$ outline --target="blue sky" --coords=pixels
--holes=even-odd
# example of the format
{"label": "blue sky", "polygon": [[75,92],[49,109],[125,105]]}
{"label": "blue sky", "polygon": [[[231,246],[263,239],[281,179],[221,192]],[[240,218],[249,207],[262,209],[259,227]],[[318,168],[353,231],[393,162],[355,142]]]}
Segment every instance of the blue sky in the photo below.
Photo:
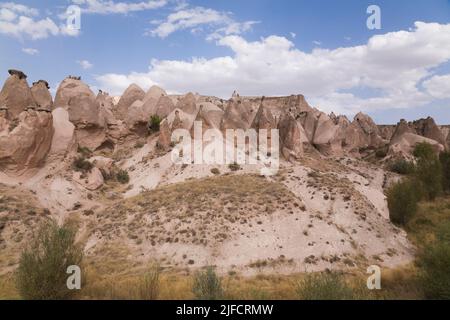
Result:
{"label": "blue sky", "polygon": [[[311,104],[325,111],[351,115],[361,110],[369,114],[379,123],[395,123],[401,118],[411,119],[431,115],[442,125],[450,122],[450,0],[408,1],[320,0],[316,1],[224,0],[209,1],[143,0],[79,0],[39,1],[21,0],[17,1],[0,1],[0,82],[7,78],[7,68],[17,68],[26,72],[30,83],[39,79],[46,79],[54,91],[60,81],[68,75],[80,75],[94,90],[102,89],[118,95],[133,81],[145,89],[155,83],[170,92],[179,93],[191,91],[228,98],[235,88],[243,95],[285,95],[303,93]],[[67,30],[64,12],[71,3],[82,8],[80,31]],[[381,30],[368,30],[366,8],[373,3],[381,8]]]}

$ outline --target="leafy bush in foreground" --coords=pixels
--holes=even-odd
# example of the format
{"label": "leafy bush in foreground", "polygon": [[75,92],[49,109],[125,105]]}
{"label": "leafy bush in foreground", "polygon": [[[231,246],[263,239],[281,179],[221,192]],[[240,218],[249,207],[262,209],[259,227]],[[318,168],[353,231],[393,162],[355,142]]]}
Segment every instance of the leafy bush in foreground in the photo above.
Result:
{"label": "leafy bush in foreground", "polygon": [[138,295],[139,299],[144,300],[156,300],[158,297],[160,285],[160,270],[158,265],[153,265],[144,275],[139,283],[138,288]]}
{"label": "leafy bush in foreground", "polygon": [[353,291],[337,273],[320,273],[318,274],[309,274],[305,276],[305,278],[300,281],[297,286],[297,293],[300,299],[305,300],[347,300],[354,299]]}
{"label": "leafy bush in foreground", "polygon": [[450,223],[445,223],[440,229],[437,235],[437,241],[425,248],[419,258],[418,263],[422,270],[420,278],[426,298],[431,299],[441,299],[450,300]]}
{"label": "leafy bush in foreground", "polygon": [[32,300],[49,300],[68,299],[72,297],[75,291],[69,290],[66,283],[68,276],[66,272],[68,266],[73,265],[80,266],[82,259],[82,251],[80,247],[75,244],[75,240],[76,230],[66,225],[59,227],[55,221],[49,221],[42,225],[27,249],[22,253],[18,269],[16,275],[16,286],[22,298]]}
{"label": "leafy bush in foreground", "polygon": [[221,282],[214,270],[212,266],[208,266],[205,271],[199,272],[195,275],[193,289],[192,289],[195,296],[198,300],[219,300],[223,298],[224,293],[222,287]]}

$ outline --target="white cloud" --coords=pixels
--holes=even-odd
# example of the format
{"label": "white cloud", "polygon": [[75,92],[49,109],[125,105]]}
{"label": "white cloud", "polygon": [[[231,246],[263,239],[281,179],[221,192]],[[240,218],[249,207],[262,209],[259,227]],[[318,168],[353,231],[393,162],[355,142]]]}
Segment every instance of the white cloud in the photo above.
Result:
{"label": "white cloud", "polygon": [[7,3],[0,4],[0,8],[9,10],[18,14],[22,14],[28,16],[35,16],[39,15],[39,10],[20,4],[18,4],[11,2],[5,2]]}
{"label": "white cloud", "polygon": [[290,32],[290,36],[294,39],[296,38],[296,33],[292,32]]}
{"label": "white cloud", "polygon": [[[233,55],[209,59],[197,58],[188,61],[166,60],[152,60],[148,72],[134,72],[128,75],[110,74],[97,77],[98,85],[120,95],[128,84],[138,81],[145,89],[151,84],[156,83],[171,92],[180,92],[196,91],[204,94],[228,97],[234,89],[238,89],[242,95],[286,95],[302,93],[316,106],[348,114],[361,110],[370,110],[388,108],[405,108],[419,106],[433,101],[432,92],[436,93],[434,82],[439,82],[442,86],[443,78],[428,83],[428,93],[420,88],[421,81],[431,76],[434,68],[450,60],[450,24],[416,22],[412,31],[400,31],[374,36],[364,45],[332,49],[315,49],[310,53],[299,50],[286,37],[270,36],[259,41],[250,42],[239,36],[233,35],[223,37],[216,44],[230,48]],[[358,95],[359,88],[366,88],[374,92],[374,96],[369,98]]]}
{"label": "white cloud", "polygon": [[8,2],[6,3],[0,4],[0,34],[3,34],[19,38],[27,37],[33,40],[43,39],[50,36],[65,35],[75,36],[78,35],[78,30],[70,33],[66,32],[64,26],[57,26],[53,20],[49,17],[38,19],[39,13],[38,9],[31,8],[24,5]]}
{"label": "white cloud", "polygon": [[91,69],[93,66],[94,65],[87,60],[78,60],[77,62],[84,70]]}
{"label": "white cloud", "polygon": [[177,31],[182,30],[197,30],[202,27],[209,29],[210,33],[207,38],[210,40],[214,39],[218,39],[224,36],[234,34],[240,34],[251,29],[252,25],[259,22],[255,21],[237,22],[232,18],[230,13],[226,12],[220,12],[213,9],[201,7],[187,8],[185,4],[179,8],[168,16],[165,21],[152,21],[152,23],[159,25],[154,29],[146,33],[147,34],[164,38]]}
{"label": "white cloud", "polygon": [[450,74],[447,75],[435,76],[424,82],[423,85],[429,94],[436,98],[441,99],[450,98]]}
{"label": "white cloud", "polygon": [[112,73],[99,76],[96,79],[99,84],[101,88],[105,89],[113,95],[121,95],[128,86],[134,83],[138,85],[142,88],[149,88],[156,83],[152,81],[148,75],[140,73],[132,72],[131,74],[127,75],[114,74]]}
{"label": "white cloud", "polygon": [[102,14],[127,14],[131,12],[156,9],[160,8],[165,6],[168,2],[167,0],[155,0],[136,2],[117,2],[109,0],[71,0],[74,4],[82,6],[81,8],[83,13]]}
{"label": "white cloud", "polygon": [[0,11],[0,20],[3,21],[12,21],[16,19],[17,18],[17,14],[10,10],[11,9],[1,8]]}
{"label": "white cloud", "polygon": [[22,51],[23,52],[29,55],[35,55],[39,54],[39,50],[32,48],[23,48]]}
{"label": "white cloud", "polygon": [[317,46],[321,46],[322,44],[322,42],[315,40],[314,39],[313,44]]}

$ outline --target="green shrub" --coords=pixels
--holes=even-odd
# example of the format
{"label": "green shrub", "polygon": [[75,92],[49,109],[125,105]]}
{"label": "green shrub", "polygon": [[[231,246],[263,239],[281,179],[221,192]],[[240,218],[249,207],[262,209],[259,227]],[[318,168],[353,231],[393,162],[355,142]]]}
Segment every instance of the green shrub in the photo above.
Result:
{"label": "green shrub", "polygon": [[211,169],[211,173],[213,173],[215,175],[219,175],[220,174],[220,170],[217,168],[213,168]]}
{"label": "green shrub", "polygon": [[145,144],[141,141],[139,141],[135,143],[134,148],[137,149],[141,149]]}
{"label": "green shrub", "polygon": [[124,170],[121,169],[117,172],[116,177],[119,182],[123,184],[127,184],[129,181],[130,180],[128,172]]}
{"label": "green shrub", "polygon": [[228,165],[229,169],[232,171],[237,171],[241,169],[240,165],[235,162],[233,163]]}
{"label": "green shrub", "polygon": [[428,200],[433,200],[442,192],[443,174],[442,166],[438,156],[435,153],[431,145],[425,142],[417,144],[414,150],[413,154],[417,159],[417,163],[416,167],[415,174],[418,180],[422,183],[423,187],[424,195]]}
{"label": "green shrub", "polygon": [[162,120],[158,115],[152,115],[150,119],[148,125],[149,130],[151,133],[158,132],[159,132],[160,128],[160,124]]}
{"label": "green shrub", "polygon": [[426,142],[416,143],[414,150],[413,149],[413,154],[416,158],[421,159],[432,159],[436,157],[435,151],[434,151],[432,145]]}
{"label": "green shrub", "polygon": [[320,273],[318,274],[309,274],[297,284],[297,293],[300,299],[305,300],[347,300],[354,299],[353,291],[339,275],[335,273]]}
{"label": "green shrub", "polygon": [[440,164],[441,162],[442,172],[443,188],[446,192],[450,191],[450,152],[447,151],[440,154]]}
{"label": "green shrub", "polygon": [[221,281],[211,266],[208,266],[205,271],[197,272],[194,279],[193,289],[192,289],[196,299],[201,300],[219,300],[223,298],[224,294],[221,283]]}
{"label": "green shrub", "polygon": [[402,159],[398,160],[397,160],[390,165],[390,171],[400,174],[405,175],[410,174],[414,172],[414,165],[412,162]]}
{"label": "green shrub", "polygon": [[441,299],[450,300],[450,223],[447,223],[441,227],[437,235],[437,241],[425,248],[419,257],[418,263],[421,269],[420,279],[426,298],[431,299]]}
{"label": "green shrub", "polygon": [[384,147],[385,148],[381,148],[377,150],[376,149],[375,155],[376,157],[382,159],[380,158],[384,158],[386,157],[388,152],[388,148]]}
{"label": "green shrub", "polygon": [[93,164],[85,159],[84,157],[77,157],[73,162],[73,167],[75,171],[84,172],[89,172],[92,170],[93,166]]}
{"label": "green shrub", "polygon": [[402,181],[395,184],[388,190],[387,195],[387,199],[389,211],[389,217],[392,222],[397,224],[404,225],[416,214],[417,210],[417,205],[419,198],[417,185],[412,180],[408,179],[409,180]]}
{"label": "green shrub", "polygon": [[22,298],[30,300],[43,300],[68,299],[74,296],[75,291],[68,289],[66,283],[68,276],[66,272],[68,266],[75,265],[80,266],[82,259],[82,249],[75,242],[76,230],[68,225],[60,226],[54,221],[48,221],[41,226],[28,248],[24,250],[21,256],[18,269],[16,275],[16,282],[17,288]]}
{"label": "green shrub", "polygon": [[159,292],[160,284],[160,269],[158,265],[153,265],[144,275],[138,285],[138,296],[140,300],[156,300],[158,296]]}
{"label": "green shrub", "polygon": [[85,147],[78,146],[77,152],[81,154],[84,158],[88,158],[92,156],[92,152],[89,148]]}

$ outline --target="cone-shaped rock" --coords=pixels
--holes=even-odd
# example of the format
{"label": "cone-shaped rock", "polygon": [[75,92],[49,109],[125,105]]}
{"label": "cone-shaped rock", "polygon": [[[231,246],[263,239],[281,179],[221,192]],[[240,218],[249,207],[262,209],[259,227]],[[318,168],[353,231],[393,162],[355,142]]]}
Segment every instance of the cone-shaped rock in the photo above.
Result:
{"label": "cone-shaped rock", "polygon": [[39,108],[50,111],[53,109],[53,100],[49,90],[49,86],[46,80],[40,80],[38,81],[33,83],[31,90],[32,95],[34,100]]}
{"label": "cone-shaped rock", "polygon": [[417,134],[436,141],[445,146],[446,146],[446,141],[445,137],[443,133],[436,124],[433,118],[429,117],[428,118],[415,121],[412,124]]}
{"label": "cone-shaped rock", "polygon": [[178,102],[176,107],[184,112],[189,114],[193,114],[197,112],[196,99],[196,98],[193,93],[188,93],[182,98]]}
{"label": "cone-shaped rock", "polygon": [[143,100],[145,96],[145,92],[137,85],[135,84],[131,84],[125,91],[121,97],[118,103],[115,112],[116,110],[116,115],[117,119],[124,120],[128,111],[128,108],[137,100]]}
{"label": "cone-shaped rock", "polygon": [[32,95],[31,89],[29,87],[27,82],[26,77],[21,71],[15,71],[15,69],[13,73],[10,69],[10,77],[6,80],[0,93],[0,108],[7,109],[8,118],[12,119],[16,119],[20,113],[29,107],[35,107],[36,105]]}
{"label": "cone-shaped rock", "polygon": [[94,94],[87,85],[80,80],[68,76],[60,85],[57,91],[54,104],[55,108],[60,107],[66,109],[69,113],[69,119],[77,128],[92,127],[104,127],[104,119],[100,118],[98,103]]}
{"label": "cone-shaped rock", "polygon": [[156,105],[154,113],[152,111],[151,115],[155,114],[159,116],[161,118],[165,118],[175,110],[175,106],[171,98],[167,96],[161,96]]}

